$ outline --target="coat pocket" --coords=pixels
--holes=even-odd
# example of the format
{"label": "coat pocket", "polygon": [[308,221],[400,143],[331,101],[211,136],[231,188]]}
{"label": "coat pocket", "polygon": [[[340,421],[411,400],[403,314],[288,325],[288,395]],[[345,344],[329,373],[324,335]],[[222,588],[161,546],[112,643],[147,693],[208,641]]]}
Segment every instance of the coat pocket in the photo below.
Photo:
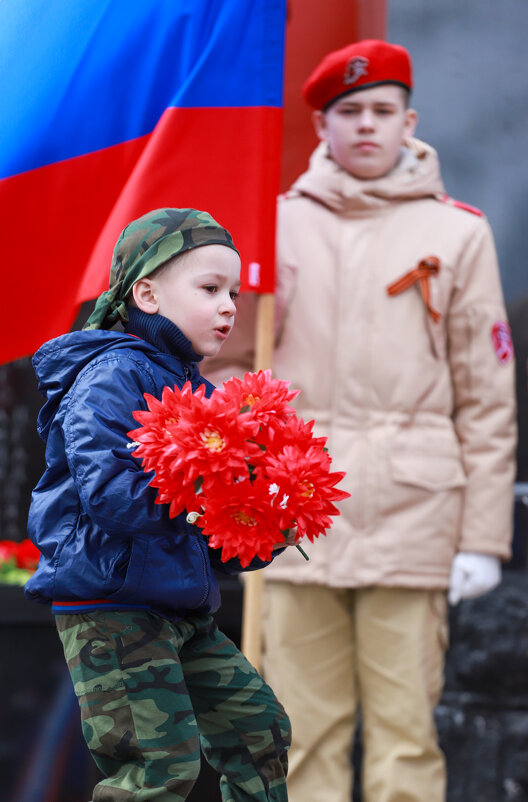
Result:
{"label": "coat pocket", "polygon": [[433,492],[465,487],[467,481],[462,464],[459,445],[454,434],[450,431],[434,431],[426,427],[422,432],[416,429],[406,432],[400,432],[394,443],[390,459],[391,472],[393,480],[396,484],[409,485]]}
{"label": "coat pocket", "polygon": [[463,467],[461,450],[454,431],[447,420],[443,425],[402,427],[393,441],[388,458],[389,481],[385,497],[382,501],[383,509],[382,519],[387,531],[397,539],[402,554],[425,576],[441,577],[442,582],[446,579],[455,548],[460,536],[461,519],[464,502],[464,488],[467,481]]}
{"label": "coat pocket", "polygon": [[113,584],[106,591],[106,596],[113,601],[127,602],[134,601],[140,603],[144,600],[137,598],[138,588],[143,575],[149,548],[149,539],[136,536],[132,538],[125,548],[121,551],[115,562],[112,574],[107,581]]}
{"label": "coat pocket", "polygon": [[404,451],[394,451],[391,457],[391,467],[392,477],[395,483],[422,488],[432,492],[464,487],[467,481],[459,458],[456,454],[442,453],[431,453]]}

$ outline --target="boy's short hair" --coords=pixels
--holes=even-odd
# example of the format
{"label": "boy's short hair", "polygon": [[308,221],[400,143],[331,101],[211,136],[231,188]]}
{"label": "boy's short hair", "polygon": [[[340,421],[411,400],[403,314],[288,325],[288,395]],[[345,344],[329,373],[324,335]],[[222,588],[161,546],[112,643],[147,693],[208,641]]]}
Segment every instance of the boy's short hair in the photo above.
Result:
{"label": "boy's short hair", "polygon": [[413,85],[412,78],[412,64],[409,52],[403,46],[391,44],[381,40],[363,40],[327,54],[307,79],[302,88],[303,95],[308,104],[317,110],[326,111],[330,105],[340,98],[350,93],[384,84],[392,84],[400,86],[410,93]]}
{"label": "boy's short hair", "polygon": [[109,290],[101,294],[92,313],[83,329],[108,329],[120,320],[125,323],[129,318],[126,309],[127,299],[133,286],[138,280],[151,274],[174,257],[201,246],[212,244],[224,245],[238,252],[228,231],[220,225],[206,212],[188,208],[162,208],[150,212],[131,222],[123,229],[115,245],[110,272]]}

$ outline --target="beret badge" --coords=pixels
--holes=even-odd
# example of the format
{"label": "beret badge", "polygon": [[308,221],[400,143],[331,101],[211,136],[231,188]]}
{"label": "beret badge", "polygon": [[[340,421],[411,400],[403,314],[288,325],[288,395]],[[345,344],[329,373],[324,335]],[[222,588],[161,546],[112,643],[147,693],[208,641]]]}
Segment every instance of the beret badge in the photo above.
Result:
{"label": "beret badge", "polygon": [[364,57],[359,56],[350,60],[347,65],[344,76],[344,85],[352,85],[362,77],[367,75],[369,62],[369,59]]}

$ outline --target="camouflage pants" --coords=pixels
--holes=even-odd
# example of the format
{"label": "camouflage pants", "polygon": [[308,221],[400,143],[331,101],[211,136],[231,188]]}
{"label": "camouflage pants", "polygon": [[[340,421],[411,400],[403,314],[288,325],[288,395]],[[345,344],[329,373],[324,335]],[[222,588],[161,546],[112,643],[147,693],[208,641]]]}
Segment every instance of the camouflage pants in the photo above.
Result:
{"label": "camouflage pants", "polygon": [[95,611],[90,614],[57,615],[56,622],[81,711],[83,733],[94,760],[105,777],[94,789],[93,802],[184,802],[198,777],[200,765],[200,746],[209,763],[221,774],[220,784],[223,802],[286,802],[287,751],[290,741],[290,725],[287,715],[268,686],[232,642],[219,631],[210,617],[196,615],[176,624],[142,611],[121,612]]}

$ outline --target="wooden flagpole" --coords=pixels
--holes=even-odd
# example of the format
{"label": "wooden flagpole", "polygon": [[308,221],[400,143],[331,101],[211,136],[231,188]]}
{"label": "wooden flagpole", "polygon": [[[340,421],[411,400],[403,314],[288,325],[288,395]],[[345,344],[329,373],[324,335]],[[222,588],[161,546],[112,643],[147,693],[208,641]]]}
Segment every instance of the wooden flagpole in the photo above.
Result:
{"label": "wooden flagpole", "polygon": [[[241,645],[243,653],[256,669],[260,670],[261,657],[262,631],[261,621],[262,613],[262,596],[264,579],[262,570],[247,573],[244,584]],[[255,371],[268,369],[272,367],[274,339],[274,295],[270,293],[264,293],[258,296],[255,336]]]}

